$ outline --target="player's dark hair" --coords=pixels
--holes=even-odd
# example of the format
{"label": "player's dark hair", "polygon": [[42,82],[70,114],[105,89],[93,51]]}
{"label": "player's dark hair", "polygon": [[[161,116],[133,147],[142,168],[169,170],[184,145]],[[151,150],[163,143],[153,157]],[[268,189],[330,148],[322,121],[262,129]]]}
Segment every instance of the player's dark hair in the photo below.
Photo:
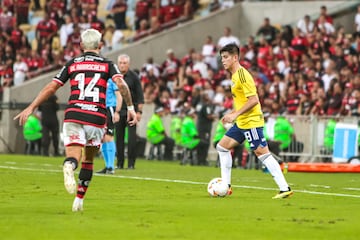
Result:
{"label": "player's dark hair", "polygon": [[231,55],[235,55],[239,56],[240,52],[239,48],[235,43],[231,43],[226,45],[220,49],[220,56],[223,52],[227,52]]}

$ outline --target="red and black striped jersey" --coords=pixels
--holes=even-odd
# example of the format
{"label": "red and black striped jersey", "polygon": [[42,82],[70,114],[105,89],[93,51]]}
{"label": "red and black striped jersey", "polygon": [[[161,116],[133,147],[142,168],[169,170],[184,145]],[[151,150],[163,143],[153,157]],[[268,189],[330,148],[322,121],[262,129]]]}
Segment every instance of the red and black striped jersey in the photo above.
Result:
{"label": "red and black striped jersey", "polygon": [[99,127],[104,127],[106,122],[106,102],[105,104],[107,82],[109,78],[114,78],[118,76],[122,77],[118,68],[114,63],[92,52],[87,52],[82,55],[74,58],[66,63],[65,65],[52,80],[63,86],[69,80],[71,91],[67,107],[65,113],[64,122],[72,122]]}

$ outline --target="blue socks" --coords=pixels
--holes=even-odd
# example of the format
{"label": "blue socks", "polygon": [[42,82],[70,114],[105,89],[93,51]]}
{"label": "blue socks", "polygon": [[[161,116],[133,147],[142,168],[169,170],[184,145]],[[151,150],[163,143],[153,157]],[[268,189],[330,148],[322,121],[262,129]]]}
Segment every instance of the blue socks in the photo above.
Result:
{"label": "blue socks", "polygon": [[115,142],[113,141],[109,142],[104,142],[102,145],[102,152],[104,159],[105,163],[105,167],[108,168],[114,169],[114,165],[116,149]]}

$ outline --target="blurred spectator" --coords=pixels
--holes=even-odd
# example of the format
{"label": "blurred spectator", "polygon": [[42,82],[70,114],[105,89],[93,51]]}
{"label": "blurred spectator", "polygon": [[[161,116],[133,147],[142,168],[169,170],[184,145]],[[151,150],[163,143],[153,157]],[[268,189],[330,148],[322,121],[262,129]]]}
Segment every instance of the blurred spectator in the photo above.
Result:
{"label": "blurred spectator", "polygon": [[181,64],[180,60],[176,57],[174,52],[173,49],[168,49],[166,52],[167,57],[165,61],[162,64],[162,74],[166,79],[166,83],[168,87],[172,90],[174,82],[176,79],[179,72],[180,67],[181,69]]}
{"label": "blurred spectator", "polygon": [[49,13],[46,12],[45,11],[43,20],[39,21],[36,27],[36,38],[37,40],[39,53],[44,46],[43,44],[46,43],[50,43],[51,45],[52,39],[57,33],[57,29],[58,30],[56,22],[49,17]]}
{"label": "blurred spectator", "polygon": [[299,57],[306,53],[308,46],[308,44],[307,39],[300,34],[300,30],[296,28],[293,30],[294,35],[291,41],[291,46],[290,53],[293,58]]}
{"label": "blurred spectator", "polygon": [[202,78],[207,79],[208,79],[208,65],[203,61],[203,57],[201,53],[194,53],[193,64],[192,70],[195,71],[199,71],[201,75]]}
{"label": "blurred spectator", "polygon": [[147,129],[146,131],[147,139],[151,144],[158,145],[164,145],[165,147],[164,158],[166,160],[173,160],[173,150],[175,143],[174,139],[173,139],[166,134],[165,129],[163,122],[162,117],[166,116],[167,112],[165,108],[161,106],[157,106],[155,109],[154,113],[147,124]]}
{"label": "blurred spectator", "polygon": [[59,123],[57,115],[57,111],[59,110],[59,105],[56,99],[58,99],[56,95],[52,95],[44,102],[39,106],[39,110],[41,113],[41,120],[43,137],[42,138],[42,155],[49,156],[49,146],[52,141],[54,152],[54,156],[60,156],[59,151]]}
{"label": "blurred spectator", "polygon": [[328,15],[327,11],[327,7],[324,5],[320,7],[320,15],[318,21],[317,19],[317,23],[319,23],[321,17],[322,17],[326,20],[325,21],[331,24],[333,24],[333,20],[331,16]]}
{"label": "blurred spectator", "polygon": [[300,19],[297,23],[297,27],[300,31],[303,36],[305,36],[312,33],[314,30],[314,24],[311,20],[309,15],[305,15],[304,18]]}
{"label": "blurred spectator", "polygon": [[218,69],[217,52],[216,44],[214,43],[213,42],[212,36],[207,36],[205,42],[202,47],[202,55],[204,58],[204,62],[208,64],[212,69],[216,70]]}
{"label": "blurred spectator", "polygon": [[37,50],[31,50],[31,53],[25,61],[27,63],[29,70],[30,71],[34,71],[40,69],[44,66],[45,62],[45,59],[42,59],[38,53],[37,54]]}
{"label": "blurred spectator", "polygon": [[206,148],[204,145],[204,151],[197,154],[201,154],[202,155],[198,155],[199,162],[197,163],[200,165],[207,165],[208,163],[206,162],[208,150],[210,145],[211,135],[212,124],[217,115],[214,114],[214,110],[215,106],[212,103],[211,99],[207,93],[203,92],[201,95],[201,99],[200,103],[196,106],[197,116],[197,124],[196,126],[198,131],[198,135],[202,142],[206,143]]}
{"label": "blurred spectator", "polygon": [[17,21],[17,25],[26,24],[28,23],[29,10],[30,0],[17,0],[15,6],[15,12],[14,12],[16,16]]}
{"label": "blurred spectator", "polygon": [[39,118],[36,114],[31,114],[28,118],[23,127],[23,132],[24,138],[26,141],[25,154],[35,155],[39,155],[41,153],[42,127]]}
{"label": "blurred spectator", "polygon": [[360,32],[360,4],[357,8],[357,12],[355,16],[354,22],[355,26],[355,30],[356,32]]}
{"label": "blurred spectator", "polygon": [[275,40],[275,37],[278,31],[275,27],[271,25],[270,20],[267,16],[266,18],[264,18],[263,24],[258,30],[256,34],[258,36],[262,36],[271,43]]}
{"label": "blurred spectator", "polygon": [[338,77],[338,74],[335,69],[335,65],[334,61],[330,60],[328,65],[326,65],[325,71],[321,78],[324,87],[324,91],[326,92],[328,91],[330,87],[330,83],[333,79]]}
{"label": "blurred spectator", "polygon": [[[280,143],[280,149],[285,152],[292,152],[300,153],[302,152],[304,147],[303,143],[300,142],[296,140],[295,131],[293,127],[289,121],[285,117],[280,115],[276,119],[274,127],[274,141],[279,141]],[[290,157],[285,157],[285,161],[291,162],[295,162],[297,161],[299,157],[297,156],[288,156]]]}
{"label": "blurred spectator", "polygon": [[116,50],[121,48],[121,44],[124,39],[124,35],[121,29],[114,29],[116,28],[112,25],[109,25],[106,29],[103,38],[104,43],[105,41],[105,46],[110,50]]}
{"label": "blurred spectator", "polygon": [[342,104],[343,94],[343,90],[341,84],[337,81],[336,81],[333,86],[332,92],[329,95],[328,104],[326,114],[329,115],[336,115],[340,113],[341,106]]}
{"label": "blurred spectator", "polygon": [[351,97],[349,101],[349,111],[348,115],[353,116],[359,117],[360,115],[360,89],[354,89],[352,93]]}
{"label": "blurred spectator", "polygon": [[64,22],[61,26],[59,32],[60,38],[60,42],[62,47],[65,48],[68,42],[68,37],[73,33],[74,29],[74,24],[70,15],[66,15],[62,18],[64,18]]}
{"label": "blurred spectator", "polygon": [[289,86],[287,91],[286,104],[286,114],[296,114],[296,111],[300,103],[299,97],[296,91],[296,87],[294,86]]}
{"label": "blurred spectator", "polygon": [[23,32],[15,22],[13,28],[10,32],[10,37],[9,42],[14,48],[14,49],[18,50],[21,46],[21,39],[24,34]]}
{"label": "blurred spectator", "polygon": [[224,30],[224,35],[220,37],[217,44],[218,48],[219,49],[220,49],[224,46],[230,43],[234,43],[239,46],[240,46],[240,41],[237,36],[232,35],[230,27],[225,27]]}
{"label": "blurred spectator", "polygon": [[74,24],[73,27],[73,32],[69,35],[68,36],[67,40],[67,44],[71,43],[74,48],[80,49],[81,35],[81,30],[78,24]]}
{"label": "blurred spectator", "polygon": [[9,32],[11,31],[14,24],[15,21],[15,23],[16,25],[16,21],[13,20],[15,19],[14,18],[13,14],[6,5],[4,5],[2,6],[2,10],[0,13],[0,28],[5,32]]}
{"label": "blurred spectator", "polygon": [[99,3],[99,0],[82,0],[81,3],[82,15],[89,16],[89,15],[96,16],[97,16],[97,12]]}
{"label": "blurred spectator", "polygon": [[66,0],[65,2],[62,0],[51,0],[46,3],[46,11],[50,14],[51,18],[52,19],[56,22],[58,27],[59,27],[62,25],[66,8]]}
{"label": "blurred spectator", "polygon": [[296,115],[309,115],[311,110],[312,104],[312,103],[310,99],[310,95],[309,93],[305,91],[301,91],[300,93],[299,91],[300,100],[299,105],[296,111]]}
{"label": "blurred spectator", "polygon": [[310,113],[314,115],[322,116],[326,114],[325,109],[325,99],[321,97],[322,98],[318,98],[315,102],[314,106],[312,108]]}
{"label": "blurred spectator", "polygon": [[73,49],[73,45],[70,41],[66,46],[63,52],[63,57],[64,61],[68,61],[74,57],[78,55],[74,48]]}
{"label": "blurred spectator", "polygon": [[206,149],[208,149],[208,143],[203,141],[199,138],[199,134],[197,129],[195,120],[196,118],[196,112],[194,108],[191,108],[187,110],[186,109],[185,114],[181,128],[181,143],[184,148],[190,150],[196,150],[197,154],[197,159],[193,159],[192,165],[193,164],[194,164],[196,160],[203,165],[207,162],[206,159],[206,153],[207,155]]}
{"label": "blurred spectator", "polygon": [[125,0],[116,0],[116,1],[112,7],[111,10],[113,21],[114,19],[116,29],[127,29],[126,18],[126,13],[128,8],[127,4]]}
{"label": "blurred spectator", "polygon": [[140,22],[135,34],[134,39],[134,41],[141,39],[141,38],[149,35],[150,33],[149,29],[149,25],[148,20],[144,19],[143,18]]}
{"label": "blurred spectator", "polygon": [[13,78],[14,86],[18,86],[22,84],[26,79],[26,75],[28,71],[28,67],[21,54],[17,52],[16,56],[16,60],[13,65],[14,79]]}
{"label": "blurred spectator", "polygon": [[156,16],[152,16],[150,19],[150,28],[149,30],[150,34],[154,34],[159,32],[162,31],[161,22],[160,22],[158,17]]}
{"label": "blurred spectator", "polygon": [[90,24],[90,28],[92,28],[98,30],[100,33],[104,34],[105,29],[105,25],[103,21],[99,19],[98,18],[96,15],[89,15],[88,18],[88,23]]}
{"label": "blurred spectator", "polygon": [[141,23],[144,19],[147,22],[149,20],[150,12],[150,8],[152,7],[153,1],[151,0],[138,0],[137,2],[136,0],[135,11],[135,30],[137,30],[141,29]]}
{"label": "blurred spectator", "polygon": [[321,15],[318,20],[317,27],[321,33],[325,34],[326,35],[330,35],[335,33],[335,29],[333,25],[329,22],[327,21],[325,16],[323,15]]}
{"label": "blurred spectator", "polygon": [[11,58],[7,58],[5,61],[5,64],[1,66],[0,77],[1,80],[2,78],[2,84],[1,84],[3,88],[7,87],[11,87],[13,84],[13,79],[14,75],[13,68],[13,61]]}

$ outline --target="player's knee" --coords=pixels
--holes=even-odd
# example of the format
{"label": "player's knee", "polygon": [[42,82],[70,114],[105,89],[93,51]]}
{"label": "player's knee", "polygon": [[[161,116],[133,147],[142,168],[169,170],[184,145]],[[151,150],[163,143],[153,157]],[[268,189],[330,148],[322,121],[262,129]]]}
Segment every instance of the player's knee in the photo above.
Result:
{"label": "player's knee", "polygon": [[216,146],[216,150],[219,152],[229,152],[229,150],[223,147],[218,143]]}

